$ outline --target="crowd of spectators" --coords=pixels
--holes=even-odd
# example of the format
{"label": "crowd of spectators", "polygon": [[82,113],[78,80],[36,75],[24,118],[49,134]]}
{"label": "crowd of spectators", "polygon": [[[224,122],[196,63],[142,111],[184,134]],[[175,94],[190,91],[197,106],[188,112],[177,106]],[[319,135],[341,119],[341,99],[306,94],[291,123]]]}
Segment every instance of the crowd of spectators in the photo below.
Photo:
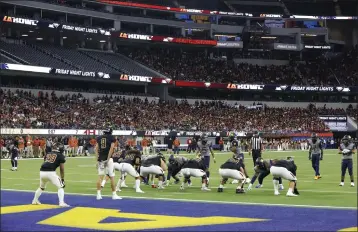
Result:
{"label": "crowd of spectators", "polygon": [[358,86],[358,56],[357,49],[353,49],[343,54],[329,58],[321,56],[314,60],[299,63],[291,62],[286,65],[276,66],[278,65],[261,66],[243,63],[235,64],[231,59],[211,59],[203,52],[186,52],[164,49],[119,49],[131,58],[148,66],[175,80],[186,80],[199,81],[222,82],[249,83],[266,84],[271,83],[275,84],[329,86],[343,85],[344,86]]}
{"label": "crowd of spectators", "polygon": [[104,128],[110,126],[116,129],[129,130],[159,130],[166,129],[214,131],[234,130],[238,131],[245,130],[255,130],[271,132],[316,131],[324,131],[329,130],[317,115],[324,110],[313,110],[309,108],[279,108],[261,107],[250,109],[246,107],[228,105],[223,102],[197,102],[192,106],[186,101],[170,103],[166,102],[150,101],[146,99],[105,96],[99,97],[92,100],[86,99],[80,94],[57,96],[54,92],[50,94],[39,92],[37,96],[29,92],[19,90],[15,92],[0,92],[1,111],[0,127],[5,128],[38,128],[57,129]]}

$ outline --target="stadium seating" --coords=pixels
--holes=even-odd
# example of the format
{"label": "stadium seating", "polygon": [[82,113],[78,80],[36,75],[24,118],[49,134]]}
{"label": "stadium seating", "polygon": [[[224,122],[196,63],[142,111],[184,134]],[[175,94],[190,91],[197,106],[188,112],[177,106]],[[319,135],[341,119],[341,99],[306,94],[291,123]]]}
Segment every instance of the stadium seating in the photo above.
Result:
{"label": "stadium seating", "polygon": [[133,129],[156,130],[175,128],[179,130],[201,130],[206,131],[239,130],[256,130],[272,132],[317,131],[324,131],[328,129],[318,117],[322,110],[298,108],[278,108],[248,109],[242,106],[230,106],[220,102],[196,102],[196,106],[190,105],[185,101],[176,104],[149,102],[136,98],[132,100],[116,97],[99,97],[92,102],[86,99],[81,95],[70,95],[58,97],[54,94],[48,96],[39,93],[37,97],[29,92],[19,91],[15,93],[0,91],[0,101],[5,103],[2,108],[1,122],[0,126],[4,128],[63,128],[105,128],[110,121],[115,128],[122,129]]}
{"label": "stadium seating", "polygon": [[[0,47],[7,52],[26,61],[31,64],[37,66],[54,67],[58,68],[71,69],[75,69],[76,67],[74,66],[61,61],[61,58],[48,54],[21,43],[18,41],[0,40]],[[12,63],[14,62],[10,62],[8,63]]]}

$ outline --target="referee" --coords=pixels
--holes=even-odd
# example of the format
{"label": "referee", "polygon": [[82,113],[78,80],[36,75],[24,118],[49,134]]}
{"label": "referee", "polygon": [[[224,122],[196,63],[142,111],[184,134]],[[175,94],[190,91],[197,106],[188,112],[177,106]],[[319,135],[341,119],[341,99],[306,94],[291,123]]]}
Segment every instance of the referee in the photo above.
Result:
{"label": "referee", "polygon": [[255,131],[252,138],[251,139],[249,145],[249,154],[250,156],[252,151],[252,156],[254,165],[255,167],[256,159],[260,157],[261,157],[262,151],[262,140],[259,136],[258,132],[256,131]]}

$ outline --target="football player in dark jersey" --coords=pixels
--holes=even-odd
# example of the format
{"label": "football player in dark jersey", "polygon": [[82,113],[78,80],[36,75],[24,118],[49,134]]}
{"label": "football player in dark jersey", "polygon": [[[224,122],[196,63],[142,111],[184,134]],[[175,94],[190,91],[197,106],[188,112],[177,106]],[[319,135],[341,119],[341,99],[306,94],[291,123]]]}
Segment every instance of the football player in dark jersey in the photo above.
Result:
{"label": "football player in dark jersey", "polygon": [[[290,182],[288,191],[286,195],[287,196],[292,197],[297,196],[299,195],[296,184],[297,180],[296,173],[297,167],[292,159],[286,160],[265,160],[260,157],[258,159],[257,157],[255,169],[257,169],[263,171],[269,171],[273,176],[274,193],[275,195],[279,195],[279,182],[278,178],[282,178],[287,180]],[[255,173],[259,173],[261,172],[257,172]]]}
{"label": "football player in dark jersey", "polygon": [[[64,194],[65,196],[64,190],[65,186],[64,175],[64,170],[65,156],[63,155],[64,149],[63,145],[58,143],[53,145],[52,151],[46,154],[45,160],[41,166],[40,171],[40,187],[36,191],[33,199],[32,204],[37,205],[41,204],[39,198],[42,193],[45,189],[48,182],[50,182],[55,185],[58,189],[59,207],[70,207],[64,201]],[[61,178],[57,175],[56,170],[60,166],[60,172]]]}
{"label": "football player in dark jersey", "polygon": [[196,177],[201,177],[202,179],[202,186],[201,190],[204,191],[210,191],[210,190],[207,186],[207,179],[206,172],[204,171],[207,167],[207,163],[205,161],[203,156],[195,159],[191,159],[186,162],[183,166],[181,172],[183,174],[184,178],[180,188],[182,190],[184,190],[184,186],[188,181],[191,176]]}
{"label": "football player in dark jersey", "polygon": [[96,159],[97,163],[96,167],[97,167],[99,178],[97,182],[97,200],[102,200],[101,191],[101,185],[105,175],[109,176],[111,181],[112,195],[113,200],[121,199],[116,192],[114,178],[114,165],[112,157],[114,151],[115,145],[115,139],[112,133],[112,129],[108,129],[103,131],[103,135],[97,137],[97,141],[95,149]]}
{"label": "football player in dark jersey", "polygon": [[127,173],[133,177],[135,178],[135,188],[137,193],[144,193],[140,188],[140,176],[136,169],[141,165],[141,154],[139,150],[128,150],[130,151],[125,151],[124,154],[119,157],[114,157],[114,166],[115,170],[117,170],[121,172],[120,179],[118,180],[117,187],[116,186],[117,191],[121,191],[120,188],[123,187],[123,182],[125,181],[125,177]]}
{"label": "football player in dark jersey", "polygon": [[242,161],[242,157],[238,154],[234,154],[233,157],[228,160],[223,164],[220,166],[219,173],[222,178],[220,185],[218,189],[218,192],[223,192],[223,188],[225,183],[226,183],[229,178],[234,178],[232,179],[238,180],[239,184],[236,190],[236,193],[244,193],[243,185],[244,185],[246,178],[244,174],[244,170],[242,166],[243,162]]}
{"label": "football player in dark jersey", "polygon": [[18,145],[18,141],[15,140],[9,147],[9,151],[11,155],[11,164],[12,166],[11,171],[17,171],[18,164],[19,150]]}
{"label": "football player in dark jersey", "polygon": [[158,185],[158,189],[164,189],[163,183],[165,179],[164,173],[168,168],[165,161],[165,157],[161,152],[156,155],[149,156],[145,159],[143,159],[140,168],[140,176],[145,177],[146,177],[151,174],[157,176],[159,180]]}
{"label": "football player in dark jersey", "polygon": [[[168,168],[168,173],[166,183],[168,187],[170,179],[172,176],[175,180],[175,184],[178,184],[180,181],[178,177],[176,175],[180,174],[180,172],[183,166],[189,159],[186,159],[188,158],[182,156],[178,156],[170,155],[169,159],[167,160],[169,161]],[[191,180],[189,178],[188,180],[188,186],[192,185],[191,184]]]}

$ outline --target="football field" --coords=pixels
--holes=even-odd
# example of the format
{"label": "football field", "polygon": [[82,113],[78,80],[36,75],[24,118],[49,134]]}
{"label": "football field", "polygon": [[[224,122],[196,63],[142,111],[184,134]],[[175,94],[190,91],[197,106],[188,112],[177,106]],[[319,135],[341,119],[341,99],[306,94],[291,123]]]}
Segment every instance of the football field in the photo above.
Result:
{"label": "football field", "polygon": [[[223,193],[218,193],[217,189],[220,179],[218,175],[219,166],[232,154],[216,152],[217,164],[211,163],[210,192],[201,192],[200,179],[192,178],[193,186],[181,191],[178,185],[172,184],[162,191],[147,185],[141,185],[144,194],[135,193],[133,188],[134,182],[132,177],[127,176],[126,182],[128,186],[119,193],[123,200],[113,201],[109,196],[100,201],[95,200],[97,176],[94,157],[82,157],[68,158],[65,165],[66,194],[65,201],[73,207],[65,209],[57,207],[57,189],[49,184],[46,190],[53,193],[45,194],[39,199],[43,205],[39,206],[30,206],[33,195],[39,184],[39,169],[43,159],[28,159],[19,160],[19,168],[17,172],[10,171],[10,160],[1,160],[1,230],[85,230],[161,230],[165,231],[192,230],[208,230],[212,231],[235,230],[296,230],[305,231],[310,230],[333,231],[350,228],[351,232],[357,230],[357,187],[350,187],[350,181],[347,173],[344,187],[339,187],[340,177],[340,166],[341,156],[337,154],[335,150],[326,150],[321,166],[321,180],[313,180],[314,173],[306,151],[279,152],[267,151],[263,153],[263,158],[285,158],[292,155],[298,167],[297,172],[299,197],[289,198],[285,196],[289,182],[282,180],[285,187],[280,196],[273,196],[272,176],[265,177],[263,188],[254,188],[244,194],[235,194],[236,185],[227,184]],[[246,152],[245,161],[250,178],[253,173],[253,162]],[[108,182],[102,194],[111,196],[110,186]],[[18,217],[25,219],[14,225],[11,220]],[[354,164],[355,179],[357,179],[357,163],[355,159]]]}

